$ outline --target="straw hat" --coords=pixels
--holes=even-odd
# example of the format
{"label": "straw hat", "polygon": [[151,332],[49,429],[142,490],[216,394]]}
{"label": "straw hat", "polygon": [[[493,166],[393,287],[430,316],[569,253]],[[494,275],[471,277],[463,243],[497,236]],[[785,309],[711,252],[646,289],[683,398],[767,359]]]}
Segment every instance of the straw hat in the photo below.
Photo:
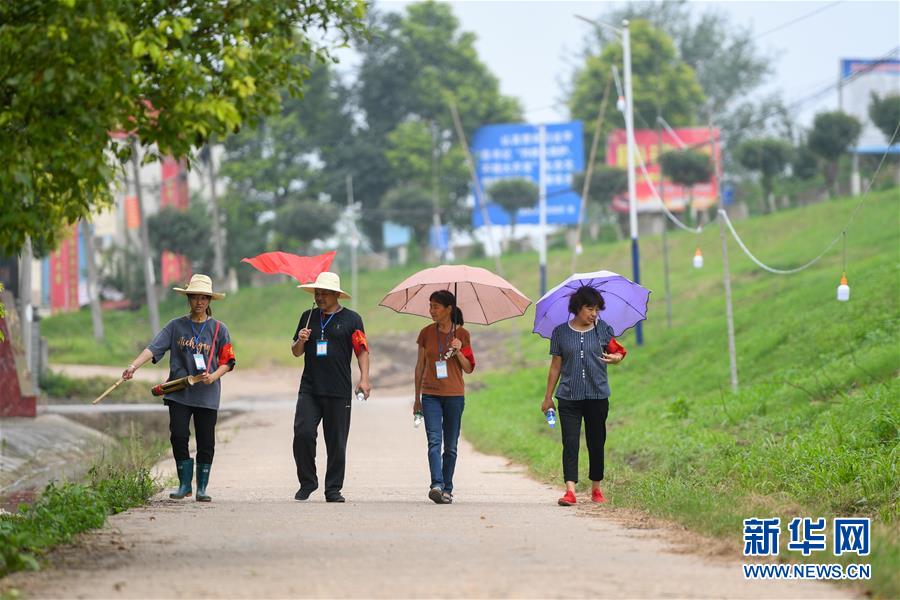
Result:
{"label": "straw hat", "polygon": [[349,299],[352,297],[340,288],[340,279],[338,275],[332,272],[325,271],[319,274],[314,282],[296,286],[310,293],[314,293],[316,289],[327,290],[337,292],[339,298],[344,298]]}
{"label": "straw hat", "polygon": [[187,295],[193,294],[210,296],[212,299],[216,300],[224,298],[226,294],[214,292],[211,279],[209,276],[201,274],[193,274],[187,288],[182,288],[176,287],[172,289],[180,294]]}

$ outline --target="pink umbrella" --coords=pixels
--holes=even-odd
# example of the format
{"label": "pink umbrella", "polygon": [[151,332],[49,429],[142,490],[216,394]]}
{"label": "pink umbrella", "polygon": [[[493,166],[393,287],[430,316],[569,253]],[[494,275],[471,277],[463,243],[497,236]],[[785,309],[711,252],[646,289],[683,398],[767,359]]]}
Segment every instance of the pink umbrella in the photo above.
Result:
{"label": "pink umbrella", "polygon": [[398,312],[429,317],[429,296],[437,290],[450,290],[457,296],[457,306],[463,311],[466,322],[486,325],[509,318],[521,316],[532,302],[505,279],[483,268],[460,265],[443,265],[437,267],[425,269],[409,277],[389,292],[379,304]]}

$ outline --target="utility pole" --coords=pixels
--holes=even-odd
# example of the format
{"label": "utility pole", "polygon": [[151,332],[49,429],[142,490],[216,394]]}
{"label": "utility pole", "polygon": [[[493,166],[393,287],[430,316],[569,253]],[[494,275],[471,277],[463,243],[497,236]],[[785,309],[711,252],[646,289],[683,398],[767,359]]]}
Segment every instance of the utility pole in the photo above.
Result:
{"label": "utility pole", "polygon": [[95,341],[99,342],[103,342],[105,338],[104,328],[100,304],[98,280],[95,252],[94,241],[90,225],[84,218],[80,223],[81,232],[84,243],[88,282],[87,288],[91,310],[93,333]]}
{"label": "utility pole", "polygon": [[351,293],[352,299],[351,306],[355,311],[357,307],[358,277],[358,256],[359,236],[356,224],[355,204],[354,201],[352,175],[348,174],[346,177],[347,197],[348,206],[351,218],[351,239],[350,243],[351,249]]}
{"label": "utility pole", "polygon": [[[635,146],[633,118],[633,97],[631,51],[629,21],[625,19],[621,33],[624,59],[624,82],[626,98],[626,109],[625,113],[627,146],[628,191],[629,195],[629,218],[632,256],[633,278],[635,283],[640,283],[640,257],[639,253],[636,187],[634,158]],[[642,323],[638,322],[636,326],[636,341],[638,345],[643,345]]]}
{"label": "utility pole", "polygon": [[224,267],[224,246],[218,202],[216,183],[217,185],[216,170],[212,141],[207,144],[204,152],[208,169],[208,173],[210,182],[210,202],[214,251],[214,255],[213,274],[219,285],[223,285],[225,276]]}
{"label": "utility pole", "polygon": [[485,229],[485,244],[486,248],[496,249],[498,253],[494,254],[496,273],[502,276],[503,274],[500,256],[500,248],[494,245],[493,232],[491,223],[485,200],[477,174],[474,161],[471,155],[455,103],[451,100],[449,104],[456,131],[466,159],[473,185],[476,203],[479,205]]}
{"label": "utility pole", "polygon": [[436,124],[432,121],[431,125],[432,141],[432,197],[433,213],[432,226],[434,233],[434,241],[436,242],[435,253],[437,255],[439,264],[443,263],[444,253],[440,246],[441,240],[442,226],[439,203],[438,164],[438,133]]}
{"label": "utility pole", "polygon": [[142,189],[140,181],[140,172],[139,149],[136,140],[132,137],[132,161],[134,185],[139,215],[139,227],[146,294],[151,330],[153,335],[160,330],[160,323],[155,284],[155,279],[149,241],[149,237],[144,210]]}
{"label": "utility pole", "polygon": [[731,388],[733,392],[738,392],[739,386],[736,359],[736,350],[730,270],[727,248],[727,240],[723,223],[725,212],[721,205],[721,172],[714,132],[712,117],[712,111],[710,110],[708,123],[710,143],[714,174],[716,179],[717,192],[716,196],[719,202],[719,208],[717,212],[717,218],[722,248],[723,264],[723,282],[725,290],[726,304],[726,314]]}
{"label": "utility pole", "polygon": [[607,82],[604,92],[594,130],[588,165],[585,175],[585,179],[582,188],[580,209],[576,232],[575,245],[573,252],[571,267],[572,274],[576,271],[578,257],[581,246],[581,239],[583,224],[586,219],[588,195],[591,183],[598,144],[604,116],[612,82],[611,77]]}
{"label": "utility pole", "polygon": [[20,255],[19,270],[19,318],[22,335],[23,348],[26,358],[26,365],[34,380],[32,342],[32,326],[33,318],[32,293],[32,274],[33,248],[30,236],[27,236]]}
{"label": "utility pole", "polygon": [[[668,245],[667,240],[668,220],[664,219],[663,222],[662,241],[664,268],[664,278],[666,303],[667,325],[670,330],[672,326],[672,312],[670,286],[669,271]],[[659,170],[659,195],[665,212],[665,192],[662,161],[660,160],[663,150],[662,131],[660,127],[660,118],[658,115],[657,122],[658,152],[657,162]]]}

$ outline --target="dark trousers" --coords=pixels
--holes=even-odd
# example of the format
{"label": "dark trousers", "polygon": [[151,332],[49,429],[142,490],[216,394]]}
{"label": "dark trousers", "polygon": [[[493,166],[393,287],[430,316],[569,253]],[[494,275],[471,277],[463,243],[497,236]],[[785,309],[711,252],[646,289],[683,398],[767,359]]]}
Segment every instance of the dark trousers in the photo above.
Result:
{"label": "dark trousers", "polygon": [[196,463],[201,464],[212,464],[215,450],[215,428],[217,420],[217,411],[213,409],[188,406],[166,399],[165,404],[169,407],[170,423],[170,439],[175,460],[189,460],[190,421],[193,416],[195,434],[197,439]]}
{"label": "dark trousers", "polygon": [[578,461],[580,445],[581,423],[584,419],[586,443],[589,455],[589,480],[600,481],[604,476],[604,449],[606,438],[606,422],[610,402],[606,399],[589,399],[574,401],[558,399],[558,410],[562,433],[563,450],[562,457],[564,480],[578,483]]}
{"label": "dark trousers", "polygon": [[313,490],[319,487],[315,463],[318,425],[322,422],[327,454],[327,465],[325,481],[325,497],[337,494],[343,486],[346,462],[346,448],[350,426],[351,408],[351,398],[346,398],[314,395],[306,392],[299,392],[294,421],[293,452],[301,489]]}

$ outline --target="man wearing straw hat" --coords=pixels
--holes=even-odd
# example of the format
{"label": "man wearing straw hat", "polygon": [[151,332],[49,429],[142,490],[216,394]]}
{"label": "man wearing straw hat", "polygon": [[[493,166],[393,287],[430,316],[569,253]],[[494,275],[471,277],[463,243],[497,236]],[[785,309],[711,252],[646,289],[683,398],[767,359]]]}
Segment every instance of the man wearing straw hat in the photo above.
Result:
{"label": "man wearing straw hat", "polygon": [[293,451],[300,487],[294,496],[297,501],[305,501],[319,487],[315,464],[317,431],[320,421],[323,425],[327,457],[324,493],[327,502],[345,502],[341,492],[345,473],[347,440],[350,426],[351,404],[354,389],[351,384],[351,353],[355,353],[361,375],[355,388],[356,394],[368,399],[371,389],[369,381],[369,353],[362,319],[359,314],[340,305],[339,300],[351,297],[341,289],[338,275],[331,272],[321,272],[314,283],[297,286],[314,295],[316,308],[305,311],[298,322],[291,349],[294,357],[304,356],[304,367],[299,390],[294,421]]}
{"label": "man wearing straw hat", "polygon": [[221,391],[220,378],[235,367],[235,358],[229,333],[225,324],[212,318],[211,301],[223,299],[226,294],[214,292],[211,279],[207,275],[194,274],[186,288],[174,287],[174,291],[187,296],[190,314],[171,320],[128,367],[122,374],[122,379],[130,380],[137,369],[151,359],[155,365],[168,351],[170,364],[169,382],[155,388],[160,390],[170,414],[170,437],[179,479],[179,489],[169,495],[174,500],[191,496],[194,462],[189,453],[190,422],[193,418],[197,442],[197,480],[196,501],[209,502],[212,498],[206,493],[215,449],[215,431]]}

